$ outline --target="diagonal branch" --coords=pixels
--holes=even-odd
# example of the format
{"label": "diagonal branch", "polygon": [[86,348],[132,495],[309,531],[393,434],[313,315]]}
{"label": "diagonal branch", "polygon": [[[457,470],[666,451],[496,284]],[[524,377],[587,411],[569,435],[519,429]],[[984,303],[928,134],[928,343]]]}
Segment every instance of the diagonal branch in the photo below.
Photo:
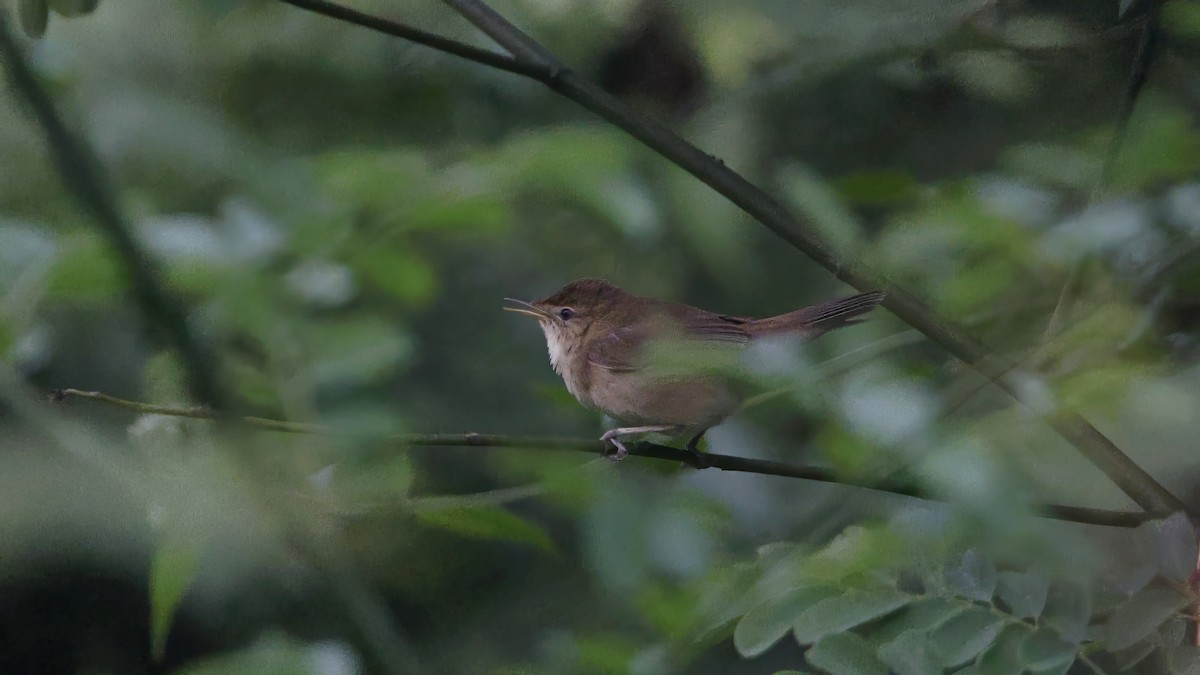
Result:
{"label": "diagonal branch", "polygon": [[1146,84],[1151,66],[1159,52],[1161,40],[1161,20],[1163,0],[1150,0],[1142,24],[1137,45],[1118,112],[1102,163],[1099,179],[1094,193],[1099,192],[1111,181],[1121,147],[1126,136],[1136,103]]}
{"label": "diagonal branch", "polygon": [[[854,480],[840,475],[828,468],[704,452],[704,461],[688,451],[653,443],[643,442],[629,445],[629,455],[682,463],[697,469],[709,467],[727,471],[760,474],[837,484],[931,501],[945,501],[922,492],[917,486],[896,480],[875,483]],[[407,446],[448,446],[486,448],[514,448],[574,451],[600,454],[606,451],[606,444],[598,440],[568,438],[513,436],[496,434],[459,433],[455,434],[401,434],[390,436],[385,440]],[[1153,518],[1153,514],[1060,505],[1039,505],[1034,508],[1043,517],[1070,522],[1115,527],[1135,527]],[[140,413],[213,420],[215,414],[203,408],[187,408],[159,405],[122,399],[98,392],[67,388],[54,391],[50,397],[56,401],[77,398],[92,400]],[[323,425],[304,424],[258,417],[242,417],[237,420],[249,426],[277,432],[334,436],[348,436]]]}
{"label": "diagonal branch", "polygon": [[[992,353],[986,345],[939,316],[913,294],[891,283],[861,262],[841,258],[819,234],[804,225],[781,204],[714,157],[704,153],[655,120],[640,117],[602,89],[564,67],[548,50],[479,0],[444,0],[521,61],[542,68],[541,74],[527,74],[623,130],[720,193],[729,200],[845,282],[859,289],[886,287],[889,294],[884,306],[956,357],[978,369],[985,377],[997,379],[998,386],[1019,401],[1021,397],[1018,387],[1005,373],[1013,368],[1009,361]],[[1073,445],[1142,508],[1158,515],[1186,510],[1183,504],[1078,413],[1063,413],[1051,419],[1049,425]]]}
{"label": "diagonal branch", "polygon": [[59,115],[50,98],[38,82],[8,28],[4,14],[0,11],[0,62],[14,89],[28,104],[32,117],[45,136],[54,163],[66,186],[103,232],[118,255],[132,288],[133,298],[145,322],[152,328],[160,329],[168,342],[179,353],[187,373],[191,394],[197,401],[224,411],[227,401],[213,372],[213,359],[188,326],[185,314],[163,288],[160,276],[153,262],[137,240],[131,226],[120,214],[115,195],[104,179],[97,159],[84,142],[72,134]]}
{"label": "diagonal branch", "polygon": [[547,68],[483,49],[397,22],[370,15],[323,0],[280,0],[287,4],[335,19],[367,28],[425,46],[494,68],[540,80],[548,78],[551,74]]}

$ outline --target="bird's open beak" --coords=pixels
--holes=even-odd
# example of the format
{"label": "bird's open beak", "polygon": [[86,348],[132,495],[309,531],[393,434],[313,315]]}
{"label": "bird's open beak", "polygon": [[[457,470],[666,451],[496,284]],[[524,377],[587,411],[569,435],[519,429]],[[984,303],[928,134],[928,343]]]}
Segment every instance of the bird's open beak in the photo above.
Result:
{"label": "bird's open beak", "polygon": [[550,314],[544,310],[528,302],[511,298],[504,298],[505,301],[517,305],[516,307],[510,306],[503,307],[504,311],[509,311],[530,316],[540,319],[552,318]]}

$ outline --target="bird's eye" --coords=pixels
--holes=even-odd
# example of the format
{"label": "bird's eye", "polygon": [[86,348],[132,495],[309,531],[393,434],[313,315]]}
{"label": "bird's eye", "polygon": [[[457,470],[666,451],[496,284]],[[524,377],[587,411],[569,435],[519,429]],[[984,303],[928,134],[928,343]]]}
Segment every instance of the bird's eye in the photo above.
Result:
{"label": "bird's eye", "polygon": [[562,308],[559,312],[560,317],[564,320],[569,320],[573,315],[573,311],[569,308]]}

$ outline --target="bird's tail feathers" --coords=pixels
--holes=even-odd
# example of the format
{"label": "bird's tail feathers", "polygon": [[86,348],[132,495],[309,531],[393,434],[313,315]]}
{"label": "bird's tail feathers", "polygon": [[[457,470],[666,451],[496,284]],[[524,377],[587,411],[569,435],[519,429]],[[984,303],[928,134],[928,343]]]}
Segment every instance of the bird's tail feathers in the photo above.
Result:
{"label": "bird's tail feathers", "polygon": [[772,317],[755,320],[747,326],[752,333],[763,334],[797,331],[810,338],[815,337],[835,329],[860,322],[861,315],[868,313],[886,298],[886,291],[876,290],[842,298]]}

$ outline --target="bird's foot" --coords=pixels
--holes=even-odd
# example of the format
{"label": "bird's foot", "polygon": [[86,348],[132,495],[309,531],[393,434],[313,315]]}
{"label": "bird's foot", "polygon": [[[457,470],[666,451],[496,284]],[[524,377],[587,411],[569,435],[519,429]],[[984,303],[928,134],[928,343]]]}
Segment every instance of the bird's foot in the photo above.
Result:
{"label": "bird's foot", "polygon": [[712,458],[698,449],[698,444],[705,432],[702,431],[690,440],[684,448],[692,456],[693,460],[690,465],[698,469],[704,469],[712,466]]}
{"label": "bird's foot", "polygon": [[628,454],[628,450],[624,444],[618,440],[617,436],[668,431],[676,428],[670,425],[646,425],[648,426],[622,427],[610,429],[603,434],[600,439],[602,442],[611,443],[615,449],[612,453],[605,451],[604,456],[614,462],[620,461]]}
{"label": "bird's foot", "polygon": [[628,453],[628,450],[622,442],[614,437],[602,437],[601,440],[613,445],[613,449],[610,453],[607,446],[603,452],[603,456],[612,463],[617,463],[623,460]]}

